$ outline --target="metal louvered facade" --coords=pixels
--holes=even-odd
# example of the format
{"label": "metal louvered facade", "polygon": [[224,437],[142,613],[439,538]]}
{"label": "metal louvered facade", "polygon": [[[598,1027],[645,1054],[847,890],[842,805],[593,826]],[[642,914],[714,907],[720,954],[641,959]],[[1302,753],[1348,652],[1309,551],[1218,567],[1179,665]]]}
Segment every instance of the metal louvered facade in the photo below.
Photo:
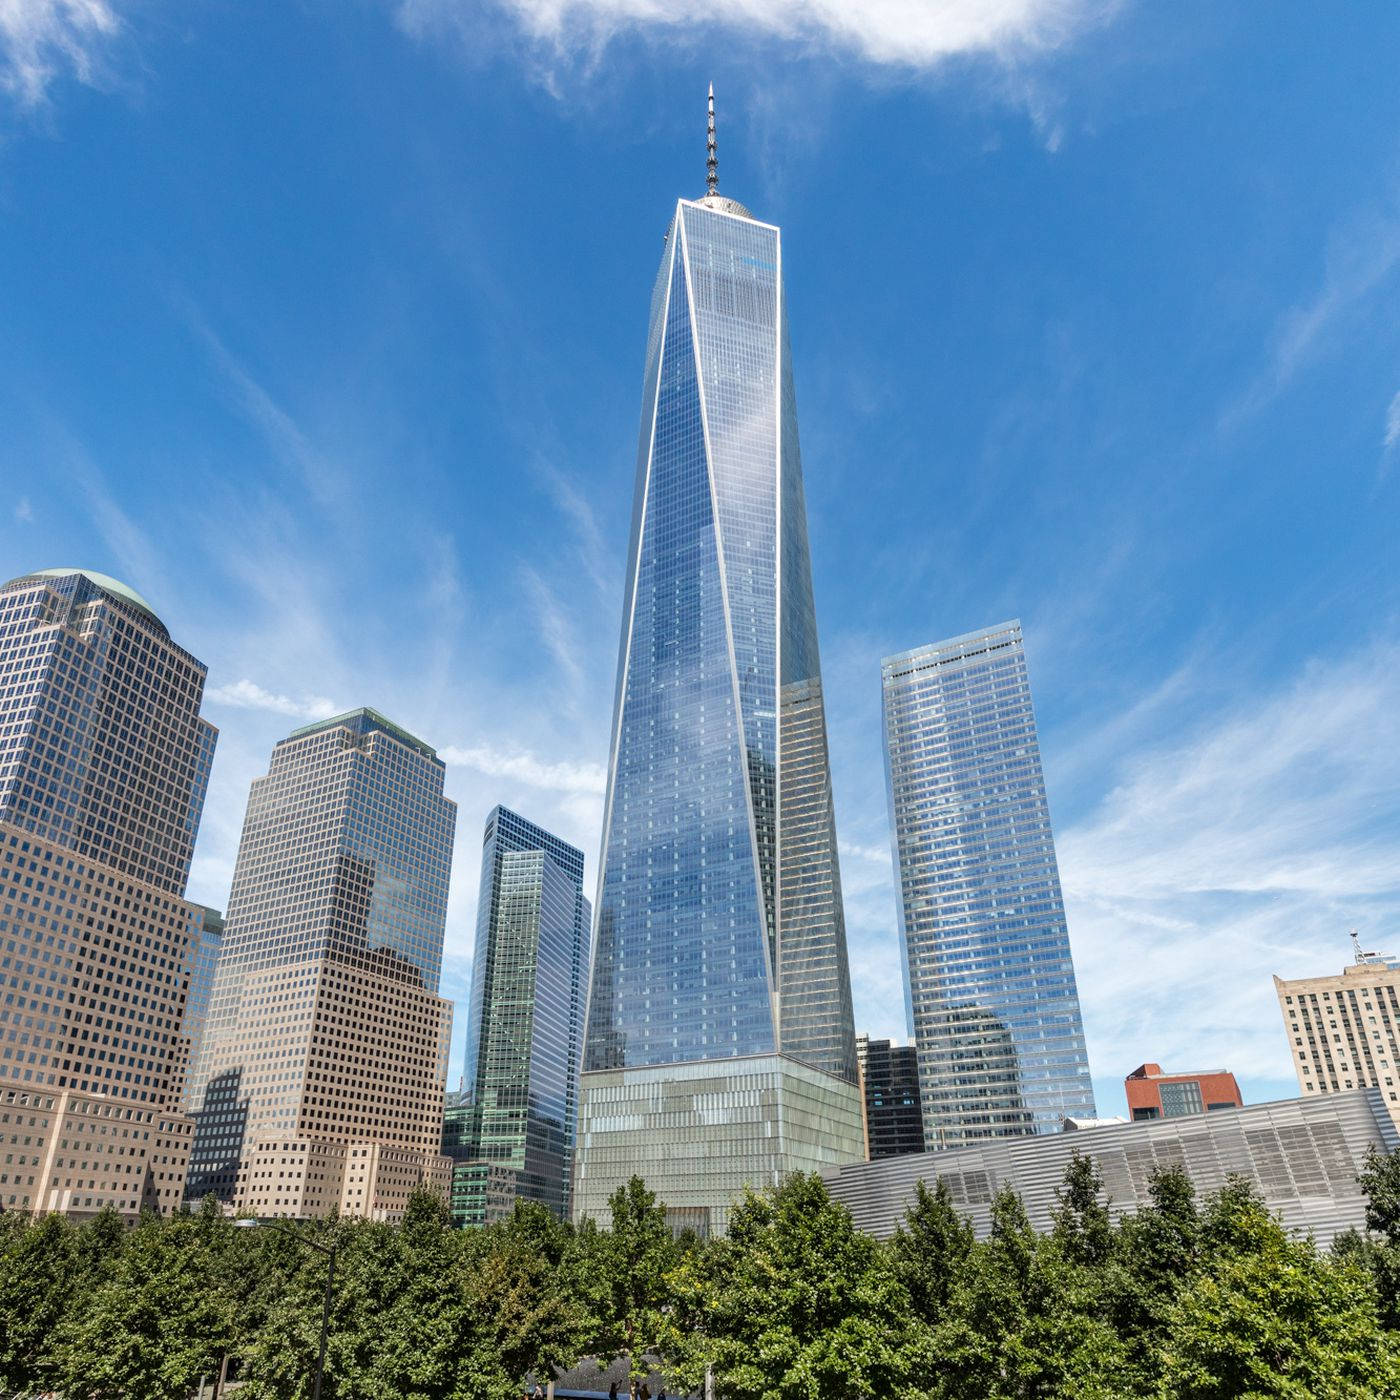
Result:
{"label": "metal louvered facade", "polygon": [[1133,1212],[1148,1201],[1148,1178],[1154,1167],[1183,1167],[1201,1196],[1220,1188],[1233,1173],[1254,1181],[1268,1206],[1291,1232],[1310,1232],[1323,1247],[1348,1227],[1364,1228],[1365,1200],[1355,1179],[1370,1146],[1386,1152],[1400,1148],[1400,1136],[1377,1089],[1294,1099],[1187,1117],[1066,1132],[1057,1135],[989,1140],[980,1146],[852,1164],[823,1173],[831,1196],[850,1210],[859,1229],[883,1239],[892,1235],[914,1200],[917,1181],[946,1181],[956,1208],[969,1217],[979,1238],[989,1234],[991,1197],[1005,1184],[1019,1192],[1035,1229],[1050,1229],[1065,1169],[1075,1151],[1096,1159],[1114,1218]]}

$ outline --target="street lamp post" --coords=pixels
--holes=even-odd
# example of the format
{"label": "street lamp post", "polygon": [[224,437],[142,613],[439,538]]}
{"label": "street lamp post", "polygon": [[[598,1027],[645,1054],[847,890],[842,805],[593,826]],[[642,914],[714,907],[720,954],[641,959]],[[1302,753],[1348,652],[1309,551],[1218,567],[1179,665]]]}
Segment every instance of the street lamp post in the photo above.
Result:
{"label": "street lamp post", "polygon": [[333,1292],[336,1249],[335,1245],[326,1245],[311,1239],[297,1231],[275,1221],[246,1218],[234,1221],[235,1226],[245,1228],[269,1228],[294,1238],[301,1244],[319,1251],[328,1256],[328,1272],[323,1304],[318,1355],[311,1400],[320,1400],[328,1335],[330,1311]]}

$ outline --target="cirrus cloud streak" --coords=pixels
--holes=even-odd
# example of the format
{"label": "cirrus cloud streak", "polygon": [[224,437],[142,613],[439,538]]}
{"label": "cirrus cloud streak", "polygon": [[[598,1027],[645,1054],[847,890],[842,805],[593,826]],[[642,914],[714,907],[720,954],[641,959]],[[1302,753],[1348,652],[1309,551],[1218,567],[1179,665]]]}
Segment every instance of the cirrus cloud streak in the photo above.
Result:
{"label": "cirrus cloud streak", "polygon": [[1279,691],[1244,701],[1126,763],[1108,797],[1057,841],[1066,902],[1095,1069],[1114,1078],[1147,1058],[1191,1068],[1218,1065],[1274,1082],[1291,1078],[1288,1048],[1280,1023],[1271,977],[1336,972],[1349,958],[1347,928],[1359,925],[1366,940],[1394,938],[1400,927],[1400,647],[1390,644],[1307,666]]}
{"label": "cirrus cloud streak", "polygon": [[99,70],[104,46],[117,35],[121,22],[108,0],[0,0],[0,90],[8,94],[22,108],[34,108],[44,102],[50,84],[64,71],[70,71],[83,83],[93,83]]}
{"label": "cirrus cloud streak", "polygon": [[[561,52],[595,52],[613,38],[627,33],[712,31],[717,27],[853,56],[871,63],[914,69],[926,69],[956,55],[989,54],[1006,59],[1056,49],[1120,8],[1113,0],[713,0],[701,9],[682,0],[498,0],[498,8],[530,39]],[[422,32],[442,23],[458,27],[477,21],[481,8],[475,0],[401,0],[399,15],[409,32]]]}

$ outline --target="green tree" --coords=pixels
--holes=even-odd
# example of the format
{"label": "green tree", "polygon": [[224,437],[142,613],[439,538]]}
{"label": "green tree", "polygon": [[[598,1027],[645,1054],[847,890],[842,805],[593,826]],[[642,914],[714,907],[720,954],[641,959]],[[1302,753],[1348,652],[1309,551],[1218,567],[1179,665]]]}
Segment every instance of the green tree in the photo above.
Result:
{"label": "green tree", "polygon": [[510,1218],[500,1226],[480,1233],[474,1242],[481,1252],[469,1273],[479,1315],[488,1318],[492,1342],[519,1392],[528,1376],[545,1381],[559,1369],[566,1369],[577,1361],[589,1342],[589,1314],[574,1278],[578,1265],[574,1231],[541,1204],[518,1201]]}
{"label": "green tree", "polygon": [[749,1194],[731,1213],[728,1235],[679,1266],[676,1279],[679,1306],[671,1342],[683,1380],[697,1384],[707,1362],[714,1368],[717,1387],[727,1400],[856,1400],[860,1397],[925,1395],[929,1360],[926,1331],[913,1318],[908,1292],[897,1278],[886,1251],[855,1229],[848,1211],[831,1201],[819,1176],[796,1173],[774,1190]]}
{"label": "green tree", "polygon": [[1149,1202],[1119,1225],[1116,1255],[1121,1276],[1112,1300],[1111,1310],[1115,1328],[1126,1348],[1133,1385],[1145,1393],[1155,1392],[1160,1372],[1161,1348],[1179,1291],[1191,1277],[1197,1265],[1201,1225],[1192,1184],[1181,1167],[1155,1169],[1149,1178]]}
{"label": "green tree", "polygon": [[603,1359],[625,1354],[629,1367],[629,1387],[634,1393],[647,1371],[646,1357],[657,1352],[666,1323],[666,1308],[671,1299],[666,1276],[679,1255],[662,1207],[640,1177],[634,1176],[610,1198],[611,1229],[580,1232],[572,1276],[587,1311],[587,1350]]}
{"label": "green tree", "polygon": [[1384,1324],[1391,1329],[1400,1329],[1400,1151],[1384,1154],[1371,1147],[1358,1179],[1367,1197],[1366,1224],[1374,1238],[1364,1252],[1366,1263],[1374,1278]]}
{"label": "green tree", "polygon": [[202,1373],[213,1369],[226,1341],[227,1317],[207,1276],[207,1254],[196,1222],[186,1215],[167,1220],[148,1216],[129,1234],[112,1273],[59,1328],[54,1352],[64,1392],[75,1400],[184,1400]]}
{"label": "green tree", "polygon": [[50,1343],[70,1303],[79,1280],[76,1231],[66,1218],[52,1213],[34,1222],[15,1211],[0,1216],[0,1392],[50,1389],[54,1374]]}
{"label": "green tree", "polygon": [[1248,1182],[1235,1178],[1207,1203],[1202,1232],[1202,1258],[1189,1287],[1179,1290],[1163,1347],[1162,1394],[1187,1400],[1224,1400],[1228,1397],[1371,1396],[1400,1394],[1400,1359],[1395,1340],[1381,1328],[1371,1281],[1353,1262],[1323,1257],[1311,1241],[1291,1239]]}
{"label": "green tree", "polygon": [[1113,1230],[1107,1202],[1099,1199],[1103,1189],[1101,1175],[1092,1158],[1074,1149],[1065,1172],[1062,1187],[1057,1193],[1058,1206],[1054,1216],[1053,1236],[1066,1257],[1073,1262],[1091,1268],[1101,1268],[1107,1263],[1113,1247]]}
{"label": "green tree", "polygon": [[1004,1186],[992,1200],[990,1236],[971,1251],[950,1295],[945,1317],[934,1329],[934,1347],[938,1360],[937,1394],[955,1400],[1023,1400],[1047,1396],[1104,1397],[1123,1394],[1125,1357],[1115,1332],[1100,1314],[1102,1287],[1094,1267],[1077,1261],[1054,1236],[1040,1236],[1032,1229],[1018,1194]]}
{"label": "green tree", "polygon": [[955,1210],[947,1184],[940,1176],[932,1192],[922,1179],[916,1183],[916,1199],[887,1246],[895,1276],[909,1293],[915,1316],[933,1323],[943,1311],[955,1279],[973,1249],[974,1233],[970,1222]]}

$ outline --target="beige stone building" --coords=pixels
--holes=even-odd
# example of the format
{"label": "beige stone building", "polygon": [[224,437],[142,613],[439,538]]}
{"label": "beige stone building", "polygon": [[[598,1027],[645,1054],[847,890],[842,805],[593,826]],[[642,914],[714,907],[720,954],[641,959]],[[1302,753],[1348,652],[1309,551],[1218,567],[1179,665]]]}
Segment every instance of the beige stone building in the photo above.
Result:
{"label": "beige stone building", "polygon": [[59,568],[17,578],[0,588],[0,1208],[86,1215],[110,1206],[130,1217],[145,1207],[170,1210],[181,1202],[193,1123],[178,1110],[189,1055],[182,1024],[200,915],[183,897],[217,732],[199,716],[206,667],[175,644],[149,605],[122,583],[90,571]]}
{"label": "beige stone building", "polygon": [[187,1190],[191,1200],[213,1193],[231,1209],[263,1216],[308,1217],[331,1212],[394,1220],[420,1182],[446,1195],[452,1164],[440,1151],[452,1004],[437,995],[456,808],[443,794],[444,766],[431,748],[372,710],[362,709],[299,729],[275,747],[267,775],[253,782],[214,980],[189,1092],[197,1124]]}
{"label": "beige stone building", "polygon": [[1305,1095],[1328,1094],[1366,1087],[1377,1087],[1394,1121],[1400,1126],[1400,996],[1400,962],[1359,951],[1355,962],[1337,975],[1289,980],[1273,977],[1301,1092]]}

